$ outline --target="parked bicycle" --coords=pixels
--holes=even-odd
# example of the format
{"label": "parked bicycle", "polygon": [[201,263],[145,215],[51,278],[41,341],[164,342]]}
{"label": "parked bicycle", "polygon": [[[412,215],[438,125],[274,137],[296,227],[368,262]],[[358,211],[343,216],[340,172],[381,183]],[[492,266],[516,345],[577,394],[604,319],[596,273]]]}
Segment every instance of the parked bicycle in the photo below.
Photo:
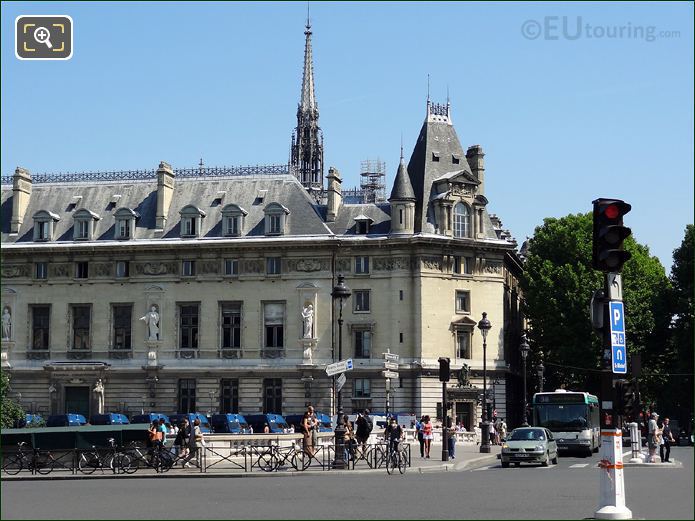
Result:
{"label": "parked bicycle", "polygon": [[125,454],[129,456],[130,460],[130,468],[125,472],[130,473],[135,472],[141,463],[145,466],[155,469],[156,472],[166,472],[170,470],[176,461],[176,457],[168,450],[162,446],[154,447],[147,449],[143,452],[142,448],[137,442],[133,441],[128,446]]}
{"label": "parked bicycle", "polygon": [[303,471],[311,464],[312,457],[301,449],[295,443],[290,447],[285,447],[273,446],[263,447],[261,452],[258,453],[257,466],[262,470],[266,472],[271,472],[282,468],[286,468],[290,467],[296,470]]}
{"label": "parked bicycle", "polygon": [[8,474],[15,475],[25,469],[44,475],[49,474],[53,469],[56,461],[50,452],[41,453],[39,449],[35,448],[30,451],[24,449],[26,442],[18,442],[18,450],[16,453],[3,458],[2,465],[2,470]]}
{"label": "parked bicycle", "polygon": [[81,452],[78,461],[78,469],[85,474],[93,474],[97,469],[101,469],[102,473],[106,470],[110,470],[114,473],[132,473],[137,470],[137,466],[133,465],[131,455],[117,449],[114,438],[108,438],[110,449],[100,450],[93,446],[91,451],[85,452]]}

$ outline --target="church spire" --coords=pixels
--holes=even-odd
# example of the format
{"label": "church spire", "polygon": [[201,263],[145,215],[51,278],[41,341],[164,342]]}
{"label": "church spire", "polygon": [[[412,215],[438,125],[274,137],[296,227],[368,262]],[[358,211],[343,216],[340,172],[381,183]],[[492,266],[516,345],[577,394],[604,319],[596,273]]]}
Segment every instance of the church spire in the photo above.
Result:
{"label": "church spire", "polygon": [[290,162],[291,170],[305,188],[317,196],[322,192],[324,179],[323,170],[323,139],[322,132],[318,124],[319,112],[315,94],[312,46],[311,41],[311,24],[308,9],[305,30],[305,47],[301,93],[297,111],[297,126],[293,133],[292,138]]}

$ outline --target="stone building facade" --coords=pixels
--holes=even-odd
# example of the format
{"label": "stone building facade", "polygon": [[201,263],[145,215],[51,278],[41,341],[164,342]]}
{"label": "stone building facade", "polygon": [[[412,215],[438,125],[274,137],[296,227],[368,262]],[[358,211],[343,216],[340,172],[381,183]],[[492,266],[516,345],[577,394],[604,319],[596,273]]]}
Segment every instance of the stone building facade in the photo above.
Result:
{"label": "stone building facade", "polygon": [[[486,207],[484,153],[478,145],[463,150],[452,123],[450,105],[427,102],[425,120],[407,166],[402,154],[388,204],[348,204],[342,198],[342,174],[330,168],[323,189],[323,146],[314,94],[310,31],[307,26],[302,93],[294,142],[296,161],[280,167],[177,169],[162,161],[157,170],[60,176],[34,176],[22,167],[2,180],[2,369],[10,373],[12,388],[25,408],[41,413],[156,412],[300,412],[308,402],[327,412],[335,409],[334,381],[325,372],[326,365],[337,360],[337,307],[330,295],[340,273],[353,293],[343,310],[343,357],[355,361],[342,392],[346,412],[367,408],[389,410],[441,416],[441,384],[438,379],[438,357],[450,357],[453,371],[467,365],[470,380],[462,387],[451,381],[454,415],[470,429],[480,420],[483,358],[482,339],[476,325],[485,311],[493,326],[487,338],[487,369],[497,411],[513,425],[520,398],[518,343],[522,324],[518,283],[521,270],[514,241]],[[399,355],[398,378],[388,382],[382,375],[386,351]]]}

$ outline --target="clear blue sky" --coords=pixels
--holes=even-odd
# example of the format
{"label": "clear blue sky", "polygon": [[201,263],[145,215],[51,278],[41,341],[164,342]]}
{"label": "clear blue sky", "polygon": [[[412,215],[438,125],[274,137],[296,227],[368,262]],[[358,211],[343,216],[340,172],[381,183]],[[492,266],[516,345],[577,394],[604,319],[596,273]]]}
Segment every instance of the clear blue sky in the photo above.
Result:
{"label": "clear blue sky", "polygon": [[[626,220],[638,241],[647,244],[669,270],[673,248],[680,246],[686,224],[693,222],[693,3],[399,3],[311,2],[316,84],[328,165],[337,166],[350,185],[357,185],[360,160],[379,157],[387,162],[389,191],[398,162],[401,133],[409,156],[424,117],[428,73],[433,101],[444,101],[449,87],[454,122],[463,145],[481,144],[486,152],[486,188],[490,212],[498,214],[520,243],[547,217],[589,211],[595,197],[620,197],[634,205]],[[154,168],[161,159],[180,167],[196,165],[201,156],[207,165],[286,163],[300,89],[306,3],[190,2],[56,3],[6,2],[2,3],[2,175],[11,174],[17,164],[37,172]],[[75,22],[74,58],[64,62],[21,62],[14,57],[14,20],[18,14],[70,14]],[[537,37],[535,21],[549,28],[534,40],[523,37],[522,28]],[[652,27],[657,37],[652,41],[640,36]],[[623,26],[623,38],[604,35]],[[582,33],[575,39],[577,18],[581,17]],[[562,32],[563,16],[567,18],[569,39]],[[660,37],[661,31],[675,31],[680,34]]]}

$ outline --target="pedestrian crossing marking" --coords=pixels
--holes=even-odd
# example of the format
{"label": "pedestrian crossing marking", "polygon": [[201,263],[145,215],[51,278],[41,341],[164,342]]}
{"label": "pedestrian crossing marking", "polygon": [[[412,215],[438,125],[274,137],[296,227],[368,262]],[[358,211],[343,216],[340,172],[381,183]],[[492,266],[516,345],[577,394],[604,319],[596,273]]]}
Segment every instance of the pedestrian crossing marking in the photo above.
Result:
{"label": "pedestrian crossing marking", "polygon": [[588,464],[584,463],[586,464],[576,464],[570,465],[569,469],[570,468],[584,468],[590,465]]}

